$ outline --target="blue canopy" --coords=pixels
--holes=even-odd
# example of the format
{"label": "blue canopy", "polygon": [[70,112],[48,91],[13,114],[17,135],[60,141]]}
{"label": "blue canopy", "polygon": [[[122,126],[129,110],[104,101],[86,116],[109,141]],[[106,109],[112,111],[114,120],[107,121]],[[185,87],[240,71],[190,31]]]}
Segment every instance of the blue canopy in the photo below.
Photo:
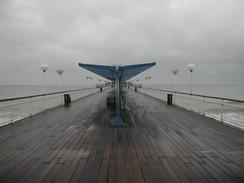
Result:
{"label": "blue canopy", "polygon": [[138,64],[134,65],[118,66],[111,66],[101,65],[87,64],[79,63],[79,66],[88,70],[105,78],[109,80],[113,80],[113,82],[116,78],[116,74],[120,75],[119,76],[120,81],[125,81],[148,69],[155,65],[157,63],[153,62],[152,63]]}

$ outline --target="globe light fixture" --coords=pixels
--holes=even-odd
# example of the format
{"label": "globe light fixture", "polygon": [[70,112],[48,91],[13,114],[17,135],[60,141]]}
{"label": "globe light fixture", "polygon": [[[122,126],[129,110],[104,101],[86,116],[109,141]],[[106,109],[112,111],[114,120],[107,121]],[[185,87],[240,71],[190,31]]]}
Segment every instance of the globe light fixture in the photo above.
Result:
{"label": "globe light fixture", "polygon": [[151,78],[151,76],[147,76],[146,78],[145,76],[145,80],[150,80]]}
{"label": "globe light fixture", "polygon": [[187,67],[190,72],[190,94],[192,94],[192,75],[193,71],[196,66],[193,64],[191,63],[187,65]]}
{"label": "globe light fixture", "polygon": [[193,64],[191,63],[187,65],[188,70],[191,72],[193,72],[193,71],[196,66]]}
{"label": "globe light fixture", "polygon": [[46,108],[45,99],[45,95],[44,95],[46,92],[46,87],[45,78],[45,74],[48,69],[48,65],[46,64],[42,64],[40,67],[41,71],[42,69],[43,75],[43,83],[42,87],[44,88],[42,88],[43,92],[42,90],[43,94],[43,110],[47,109]]}
{"label": "globe light fixture", "polygon": [[46,91],[45,78],[45,74],[48,69],[48,65],[46,64],[42,64],[40,67],[41,71],[42,69],[43,75],[43,95]]}
{"label": "globe light fixture", "polygon": [[177,69],[176,69],[171,72],[175,75],[178,75],[176,74],[180,71]]}
{"label": "globe light fixture", "polygon": [[58,69],[56,72],[61,76],[63,74],[64,70],[62,69]]}
{"label": "globe light fixture", "polygon": [[87,81],[88,80],[92,80],[93,78],[89,76],[86,76]]}
{"label": "globe light fixture", "polygon": [[63,88],[62,79],[61,77],[64,72],[64,70],[63,69],[59,69],[56,71],[57,73],[60,77],[59,90],[60,91],[62,91]]}
{"label": "globe light fixture", "polygon": [[179,70],[177,69],[173,70],[172,72],[174,75],[174,91],[176,91],[176,75],[178,74]]}
{"label": "globe light fixture", "polygon": [[46,72],[48,69],[48,65],[46,64],[42,64],[40,68],[43,72]]}

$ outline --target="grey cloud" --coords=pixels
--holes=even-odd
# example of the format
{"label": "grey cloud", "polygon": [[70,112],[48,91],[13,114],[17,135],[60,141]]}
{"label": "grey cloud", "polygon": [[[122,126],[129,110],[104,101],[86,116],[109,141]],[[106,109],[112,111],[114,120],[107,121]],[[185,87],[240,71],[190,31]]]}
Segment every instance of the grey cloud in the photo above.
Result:
{"label": "grey cloud", "polygon": [[[180,69],[179,82],[184,83],[188,82],[189,76],[186,65],[191,62],[196,63],[195,82],[205,83],[218,82],[231,82],[244,83],[244,52],[244,4],[242,0],[198,0],[160,0],[144,1],[140,0],[130,1],[107,0],[103,1],[93,0],[88,1],[44,0],[1,0],[0,5],[0,76],[0,84],[13,83],[40,83],[42,78],[38,67],[43,63],[50,65],[49,84],[56,83],[55,69],[62,68],[66,71],[64,77],[67,83],[77,84],[86,82],[84,78],[88,73],[77,66],[78,62],[105,64],[130,64],[158,60],[157,66],[137,77],[143,77],[149,74],[153,76],[153,83],[167,83],[172,82],[171,70],[175,68]],[[207,72],[209,77],[205,76]]]}

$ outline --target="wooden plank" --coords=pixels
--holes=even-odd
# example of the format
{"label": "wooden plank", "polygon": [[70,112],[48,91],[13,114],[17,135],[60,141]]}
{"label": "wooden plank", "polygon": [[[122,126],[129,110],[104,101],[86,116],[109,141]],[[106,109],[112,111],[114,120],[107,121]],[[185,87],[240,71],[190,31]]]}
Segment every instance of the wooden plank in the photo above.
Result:
{"label": "wooden plank", "polygon": [[75,183],[79,183],[81,179],[81,177],[85,168],[87,161],[87,159],[80,159],[80,160],[77,167],[76,167],[74,171],[70,182]]}
{"label": "wooden plank", "polygon": [[115,183],[117,180],[117,160],[115,160],[111,158],[109,164],[108,180],[108,183]]}
{"label": "wooden plank", "polygon": [[144,183],[144,178],[142,173],[141,164],[139,160],[140,159],[134,158],[132,160],[133,176],[134,174],[133,179],[134,181],[132,182],[143,183]]}
{"label": "wooden plank", "polygon": [[108,182],[108,178],[109,162],[111,160],[107,159],[103,159],[101,164],[100,173],[99,171],[98,181],[96,182],[101,183],[106,183]]}

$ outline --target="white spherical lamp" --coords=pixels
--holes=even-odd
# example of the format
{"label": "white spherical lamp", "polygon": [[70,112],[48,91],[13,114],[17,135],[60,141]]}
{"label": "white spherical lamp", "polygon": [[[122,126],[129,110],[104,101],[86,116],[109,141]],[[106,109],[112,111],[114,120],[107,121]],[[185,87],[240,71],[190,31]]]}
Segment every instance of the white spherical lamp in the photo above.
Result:
{"label": "white spherical lamp", "polygon": [[57,74],[61,76],[63,74],[64,70],[63,69],[59,69],[55,72],[59,73]]}
{"label": "white spherical lamp", "polygon": [[191,72],[193,72],[193,71],[196,66],[193,64],[191,63],[187,65],[188,70]]}
{"label": "white spherical lamp", "polygon": [[40,68],[43,72],[46,72],[48,69],[48,65],[46,64],[42,64]]}
{"label": "white spherical lamp", "polygon": [[177,69],[176,69],[171,72],[175,75],[178,75],[176,74],[180,71]]}

